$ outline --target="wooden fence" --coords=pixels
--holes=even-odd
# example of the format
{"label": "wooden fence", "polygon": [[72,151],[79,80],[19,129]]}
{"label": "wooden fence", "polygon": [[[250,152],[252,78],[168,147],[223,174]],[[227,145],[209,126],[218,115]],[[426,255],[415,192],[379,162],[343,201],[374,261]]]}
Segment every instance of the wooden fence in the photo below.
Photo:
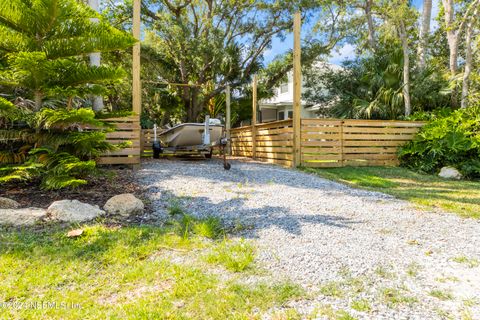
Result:
{"label": "wooden fence", "polygon": [[133,165],[140,164],[140,153],[141,149],[140,142],[141,129],[138,117],[136,116],[131,116],[129,117],[113,118],[101,120],[115,125],[116,131],[107,133],[107,141],[114,144],[126,142],[132,143],[128,147],[123,149],[112,152],[109,152],[101,156],[97,161],[97,163],[102,165],[123,164]]}
{"label": "wooden fence", "polygon": [[[153,151],[152,147],[154,139],[154,130],[152,129],[144,129],[142,130],[141,139],[141,156],[148,157],[154,156],[153,155]],[[158,133],[157,131],[157,135],[158,137]],[[159,132],[161,131],[160,129]]]}
{"label": "wooden fence", "polygon": [[[398,165],[398,147],[413,139],[415,135],[424,124],[423,122],[401,121],[358,120],[302,119],[300,133],[300,147],[301,165],[308,167],[376,166],[391,166]],[[238,156],[253,157],[260,160],[287,166],[292,166],[293,154],[293,135],[292,120],[285,120],[276,122],[238,128],[231,130],[232,148],[232,154]]]}
{"label": "wooden fence", "polygon": [[232,155],[237,156],[252,157],[262,161],[278,164],[285,166],[292,166],[293,156],[293,124],[292,120],[285,120],[263,124],[258,124],[254,126],[250,126],[232,129],[230,133],[231,141]]}

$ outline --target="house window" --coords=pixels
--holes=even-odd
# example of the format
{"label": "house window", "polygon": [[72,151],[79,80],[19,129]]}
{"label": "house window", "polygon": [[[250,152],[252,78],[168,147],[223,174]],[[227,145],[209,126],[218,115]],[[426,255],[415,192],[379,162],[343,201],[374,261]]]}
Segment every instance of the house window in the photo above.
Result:
{"label": "house window", "polygon": [[288,83],[284,83],[286,84],[282,84],[280,87],[280,93],[287,93],[289,91],[289,87]]}
{"label": "house window", "polygon": [[288,111],[288,119],[292,119],[293,117],[293,111]]}
{"label": "house window", "polygon": [[278,119],[280,120],[284,120],[285,116],[285,112],[283,111],[279,111],[278,114]]}

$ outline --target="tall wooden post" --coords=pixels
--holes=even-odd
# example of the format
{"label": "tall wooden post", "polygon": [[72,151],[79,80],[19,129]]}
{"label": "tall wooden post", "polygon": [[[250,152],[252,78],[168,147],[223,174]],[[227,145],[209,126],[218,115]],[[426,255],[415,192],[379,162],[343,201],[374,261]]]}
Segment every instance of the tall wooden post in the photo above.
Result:
{"label": "tall wooden post", "polygon": [[256,134],[257,114],[257,75],[254,75],[253,79],[252,88],[252,158],[255,159],[256,157]]}
{"label": "tall wooden post", "polygon": [[293,167],[298,167],[301,163],[301,93],[302,89],[301,76],[301,13],[297,12],[294,16],[294,37],[293,60],[293,78],[294,82],[293,93],[293,128],[294,146],[293,163]]}
{"label": "tall wooden post", "polygon": [[133,112],[140,117],[141,113],[141,95],[140,58],[140,37],[141,39],[140,29],[141,19],[140,21],[141,0],[134,0],[133,5],[133,37],[139,41],[134,45],[133,50],[132,73],[132,100]]}
{"label": "tall wooden post", "polygon": [[231,119],[231,94],[230,87],[231,86],[227,85],[225,95],[226,93],[226,112],[225,125],[228,142],[227,143],[227,154],[231,155],[230,145],[230,141]]}
{"label": "tall wooden post", "polygon": [[[104,107],[103,98],[102,96],[92,96],[93,111],[99,111],[103,110]],[[94,52],[89,54],[90,64],[92,66],[100,67],[101,63],[101,53],[99,52]],[[88,0],[88,3],[91,8],[97,12],[100,12],[99,0]],[[99,22],[99,18],[91,18],[92,22],[97,23]]]}

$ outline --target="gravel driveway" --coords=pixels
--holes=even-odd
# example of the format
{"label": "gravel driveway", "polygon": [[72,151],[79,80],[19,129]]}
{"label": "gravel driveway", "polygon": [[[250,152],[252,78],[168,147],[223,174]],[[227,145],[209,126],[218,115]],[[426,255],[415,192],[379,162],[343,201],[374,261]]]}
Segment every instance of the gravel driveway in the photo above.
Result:
{"label": "gravel driveway", "polygon": [[249,162],[233,161],[231,170],[226,172],[217,160],[199,161],[160,160],[145,163],[138,173],[138,179],[146,187],[157,217],[163,217],[172,201],[177,201],[190,213],[198,215],[217,215],[227,223],[248,226],[239,236],[252,239],[259,248],[258,263],[279,278],[288,278],[303,285],[311,294],[308,300],[297,301],[288,305],[305,315],[314,314],[333,318],[347,313],[359,319],[448,319],[450,315],[454,319],[480,319],[480,224],[479,220],[463,219],[452,214],[418,211],[408,203],[383,194],[355,189],[308,174],[271,165]]}

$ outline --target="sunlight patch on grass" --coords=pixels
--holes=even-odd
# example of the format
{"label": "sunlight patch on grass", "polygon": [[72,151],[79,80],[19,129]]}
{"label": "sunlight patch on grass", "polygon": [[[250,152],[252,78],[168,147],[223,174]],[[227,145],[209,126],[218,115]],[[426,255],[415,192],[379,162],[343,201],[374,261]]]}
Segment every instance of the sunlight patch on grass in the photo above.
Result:
{"label": "sunlight patch on grass", "polygon": [[[79,307],[70,308],[18,309],[0,309],[0,318],[35,319],[75,319],[98,318],[133,319],[143,318],[206,319],[241,319],[260,318],[267,310],[303,295],[301,288],[291,283],[244,282],[241,274],[235,277],[221,277],[200,261],[196,264],[185,264],[171,259],[171,253],[189,253],[195,259],[197,251],[219,250],[226,255],[233,254],[232,263],[235,270],[251,268],[254,255],[252,247],[245,243],[232,248],[228,240],[206,240],[198,234],[212,236],[211,228],[203,226],[186,237],[173,226],[165,227],[143,226],[112,226],[97,224],[77,227],[85,230],[81,236],[69,239],[65,234],[70,230],[59,227],[50,227],[41,231],[26,229],[22,231],[0,228],[0,279],[2,286],[0,293],[0,302],[26,303],[41,301]],[[206,222],[209,226],[217,223]]]}
{"label": "sunlight patch on grass", "polygon": [[463,217],[480,219],[480,182],[448,180],[432,175],[427,175],[416,173],[407,169],[399,167],[345,167],[343,168],[327,168],[323,169],[306,168],[302,168],[304,171],[316,174],[325,178],[341,182],[352,186],[374,191],[379,191],[396,197],[402,199],[410,201],[421,208],[430,209],[441,209],[445,211],[455,213]]}

